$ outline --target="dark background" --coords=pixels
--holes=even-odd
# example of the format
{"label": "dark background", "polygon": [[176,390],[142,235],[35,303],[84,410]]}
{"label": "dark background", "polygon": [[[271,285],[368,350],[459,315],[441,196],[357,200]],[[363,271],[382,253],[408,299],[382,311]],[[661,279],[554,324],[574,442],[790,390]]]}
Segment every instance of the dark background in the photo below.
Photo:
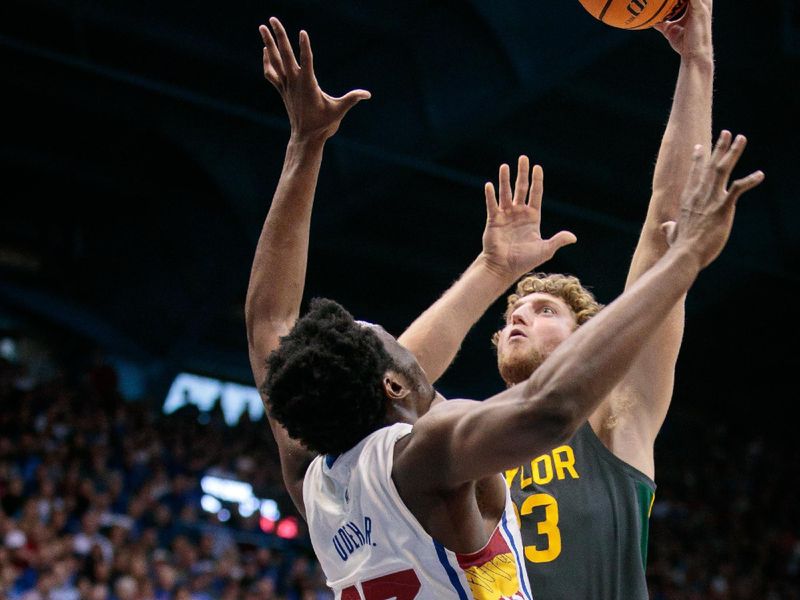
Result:
{"label": "dark background", "polygon": [[[321,295],[339,300],[358,317],[378,322],[397,335],[457,277],[478,253],[484,218],[482,182],[495,179],[497,166],[526,152],[546,170],[543,234],[572,229],[580,242],[560,252],[547,269],[577,274],[606,303],[620,293],[648,200],[653,166],[671,101],[680,59],[656,31],[624,32],[599,24],[574,0],[565,1],[253,2],[4,0],[0,8],[0,199],[0,304],[5,328],[31,327],[84,340],[87,345],[136,363],[147,374],[148,390],[157,401],[176,372],[186,370],[250,383],[243,318],[243,303],[252,255],[282,164],[289,126],[278,94],[262,79],[259,25],[275,14],[282,19],[294,41],[300,27],[310,32],[320,84],[335,96],[359,86],[371,90],[374,99],[355,107],[326,149],[313,220],[306,298]],[[797,120],[800,55],[800,9],[794,1],[718,2],[714,25],[717,66],[714,126],[748,134],[751,142],[736,174],[762,168],[768,181],[742,201],[731,241],[720,259],[702,275],[689,297],[687,333],[680,361],[672,424],[689,412],[773,432],[792,425],[782,415],[797,399],[791,377],[800,369],[795,312],[798,280]],[[500,321],[502,301],[477,325],[440,387],[449,396],[484,397],[501,389],[489,340]]]}

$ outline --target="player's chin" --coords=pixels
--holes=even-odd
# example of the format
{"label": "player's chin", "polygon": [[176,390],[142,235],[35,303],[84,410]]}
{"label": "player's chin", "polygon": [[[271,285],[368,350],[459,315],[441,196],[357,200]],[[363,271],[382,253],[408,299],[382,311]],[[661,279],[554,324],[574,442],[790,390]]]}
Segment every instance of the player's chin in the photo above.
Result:
{"label": "player's chin", "polygon": [[498,354],[498,368],[501,376],[508,385],[513,385],[521,382],[527,379],[542,362],[542,357],[536,352],[529,348],[523,348],[516,345],[502,349],[504,350]]}

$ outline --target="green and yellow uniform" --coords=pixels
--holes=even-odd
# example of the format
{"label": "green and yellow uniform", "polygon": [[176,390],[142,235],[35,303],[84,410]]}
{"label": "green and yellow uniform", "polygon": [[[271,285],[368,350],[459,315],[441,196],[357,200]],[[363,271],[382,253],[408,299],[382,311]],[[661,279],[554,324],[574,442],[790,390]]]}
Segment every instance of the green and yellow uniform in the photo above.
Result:
{"label": "green and yellow uniform", "polygon": [[649,521],[656,485],[650,478],[617,457],[605,447],[587,422],[576,434],[570,442],[505,473],[521,526],[525,560],[533,597],[537,600],[638,600],[648,598],[645,575]]}

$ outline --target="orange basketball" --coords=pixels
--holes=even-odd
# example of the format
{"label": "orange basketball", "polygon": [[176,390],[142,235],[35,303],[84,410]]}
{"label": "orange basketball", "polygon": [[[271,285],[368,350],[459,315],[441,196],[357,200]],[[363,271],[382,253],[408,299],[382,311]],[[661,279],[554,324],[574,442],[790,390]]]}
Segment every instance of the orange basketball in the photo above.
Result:
{"label": "orange basketball", "polygon": [[586,10],[600,21],[615,27],[634,30],[647,29],[658,23],[679,17],[686,7],[688,0],[579,0]]}

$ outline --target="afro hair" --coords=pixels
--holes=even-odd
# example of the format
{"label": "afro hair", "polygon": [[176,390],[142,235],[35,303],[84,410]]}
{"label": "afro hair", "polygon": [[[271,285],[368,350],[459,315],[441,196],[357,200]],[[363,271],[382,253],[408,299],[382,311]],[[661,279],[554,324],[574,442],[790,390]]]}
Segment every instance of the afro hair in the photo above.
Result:
{"label": "afro hair", "polygon": [[383,426],[386,415],[386,399],[382,384],[383,375],[394,363],[377,335],[368,328],[359,325],[343,307],[332,300],[314,299],[307,314],[299,319],[288,335],[281,338],[280,345],[267,359],[268,374],[262,390],[266,397],[270,415],[285,427],[290,436],[302,442],[308,449],[323,454],[340,454],[355,446],[365,437]]}

